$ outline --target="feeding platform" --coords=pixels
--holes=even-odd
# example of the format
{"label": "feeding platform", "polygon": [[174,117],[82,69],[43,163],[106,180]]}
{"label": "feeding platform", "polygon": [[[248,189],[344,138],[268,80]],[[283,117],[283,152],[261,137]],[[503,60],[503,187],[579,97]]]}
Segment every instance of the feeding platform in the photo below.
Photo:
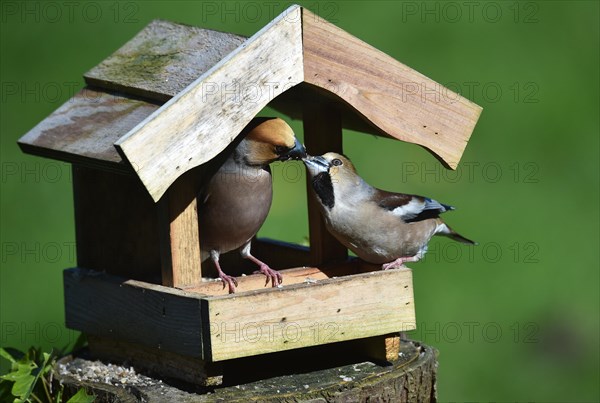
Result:
{"label": "feeding platform", "polygon": [[398,332],[416,328],[411,271],[406,269],[383,270],[348,258],[347,250],[328,233],[312,195],[308,195],[310,249],[263,239],[253,241],[253,253],[283,273],[284,285],[278,288],[265,287],[263,275],[239,277],[238,292],[227,296],[220,282],[202,281],[209,271],[200,261],[202,230],[198,223],[198,192],[207,177],[206,164],[222,153],[267,104],[292,118],[302,118],[306,149],[314,155],[330,151],[341,152],[343,127],[418,144],[432,152],[446,167],[456,167],[479,116],[481,108],[299,6],[292,6],[250,38],[163,21],[153,21],[119,50],[84,75],[87,86],[18,141],[24,152],[72,163],[78,267],[64,271],[67,326],[87,333],[91,351],[101,357],[127,360],[197,384],[208,385],[222,383],[222,362],[321,345],[359,341],[353,349],[383,360],[394,360],[399,350]]}

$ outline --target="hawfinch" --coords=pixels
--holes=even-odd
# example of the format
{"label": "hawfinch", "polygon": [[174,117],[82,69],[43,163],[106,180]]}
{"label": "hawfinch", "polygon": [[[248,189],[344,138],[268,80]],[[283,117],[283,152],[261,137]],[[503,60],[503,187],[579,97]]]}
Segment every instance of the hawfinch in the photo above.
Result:
{"label": "hawfinch", "polygon": [[374,264],[382,264],[383,270],[401,267],[406,262],[415,262],[421,259],[427,251],[427,245],[432,236],[437,234],[447,236],[457,241],[469,244],[475,243],[455,232],[439,218],[440,214],[454,208],[425,197],[385,191],[372,187],[362,179],[349,159],[342,155],[332,152],[319,156],[309,156],[303,159],[311,179],[313,189],[317,196],[326,225],[330,233],[361,259]]}
{"label": "hawfinch", "polygon": [[306,157],[305,147],[298,142],[290,126],[280,118],[255,118],[244,130],[240,136],[241,140],[225,158],[224,162],[218,168],[199,194],[199,216],[201,251],[201,257],[203,262],[210,257],[214,263],[224,286],[228,285],[230,293],[234,293],[237,282],[235,278],[224,273],[219,264],[219,255],[239,248],[243,257],[252,261],[259,266],[259,271],[267,276],[265,285],[271,280],[273,288],[282,282],[282,275],[250,254],[251,241],[265,221],[272,202],[272,179],[269,164],[273,162]]}

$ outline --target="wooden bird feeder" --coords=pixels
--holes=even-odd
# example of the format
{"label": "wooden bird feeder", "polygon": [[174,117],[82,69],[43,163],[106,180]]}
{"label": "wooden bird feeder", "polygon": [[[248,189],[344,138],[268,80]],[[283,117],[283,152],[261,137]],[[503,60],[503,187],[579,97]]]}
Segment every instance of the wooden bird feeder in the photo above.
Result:
{"label": "wooden bird feeder", "polygon": [[18,141],[24,152],[72,163],[78,267],[64,271],[66,326],[87,333],[91,351],[98,356],[125,359],[204,386],[222,382],[221,363],[239,358],[359,339],[366,352],[392,361],[398,350],[398,332],[415,329],[415,320],[411,270],[383,270],[348,259],[347,250],[326,231],[315,201],[309,196],[310,249],[275,241],[255,240],[253,253],[277,269],[283,269],[284,287],[265,287],[262,274],[239,277],[238,293],[228,296],[219,281],[203,282],[200,255],[202,228],[198,227],[196,195],[203,181],[203,165],[223,151],[267,104],[293,118],[303,118],[305,146],[313,156],[328,151],[342,152],[342,127],[418,144],[433,152],[447,167],[456,167],[481,112],[481,108],[299,6],[292,6],[250,38],[163,21],[153,21],[119,50],[84,75],[87,86]]}

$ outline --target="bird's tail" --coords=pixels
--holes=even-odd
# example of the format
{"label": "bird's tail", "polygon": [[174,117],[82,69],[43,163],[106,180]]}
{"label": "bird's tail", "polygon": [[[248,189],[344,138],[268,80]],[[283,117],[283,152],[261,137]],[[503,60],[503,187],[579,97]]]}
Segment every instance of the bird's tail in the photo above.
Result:
{"label": "bird's tail", "polygon": [[456,241],[466,244],[477,245],[478,243],[467,238],[466,238],[455,231],[446,224],[442,222],[442,224],[438,226],[438,230],[435,232],[441,235],[446,236]]}

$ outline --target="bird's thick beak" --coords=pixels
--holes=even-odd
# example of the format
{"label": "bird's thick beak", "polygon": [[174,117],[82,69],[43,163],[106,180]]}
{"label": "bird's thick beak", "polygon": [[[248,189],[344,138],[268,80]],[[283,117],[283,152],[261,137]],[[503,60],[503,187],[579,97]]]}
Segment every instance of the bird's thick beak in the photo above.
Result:
{"label": "bird's thick beak", "polygon": [[307,156],[308,157],[303,158],[303,161],[312,176],[314,176],[322,172],[327,172],[329,169],[329,164],[327,160],[321,156]]}
{"label": "bird's thick beak", "polygon": [[282,154],[279,158],[280,161],[286,161],[292,159],[297,160],[305,158],[307,156],[305,147],[296,139],[295,142],[294,147],[290,150],[284,154]]}

